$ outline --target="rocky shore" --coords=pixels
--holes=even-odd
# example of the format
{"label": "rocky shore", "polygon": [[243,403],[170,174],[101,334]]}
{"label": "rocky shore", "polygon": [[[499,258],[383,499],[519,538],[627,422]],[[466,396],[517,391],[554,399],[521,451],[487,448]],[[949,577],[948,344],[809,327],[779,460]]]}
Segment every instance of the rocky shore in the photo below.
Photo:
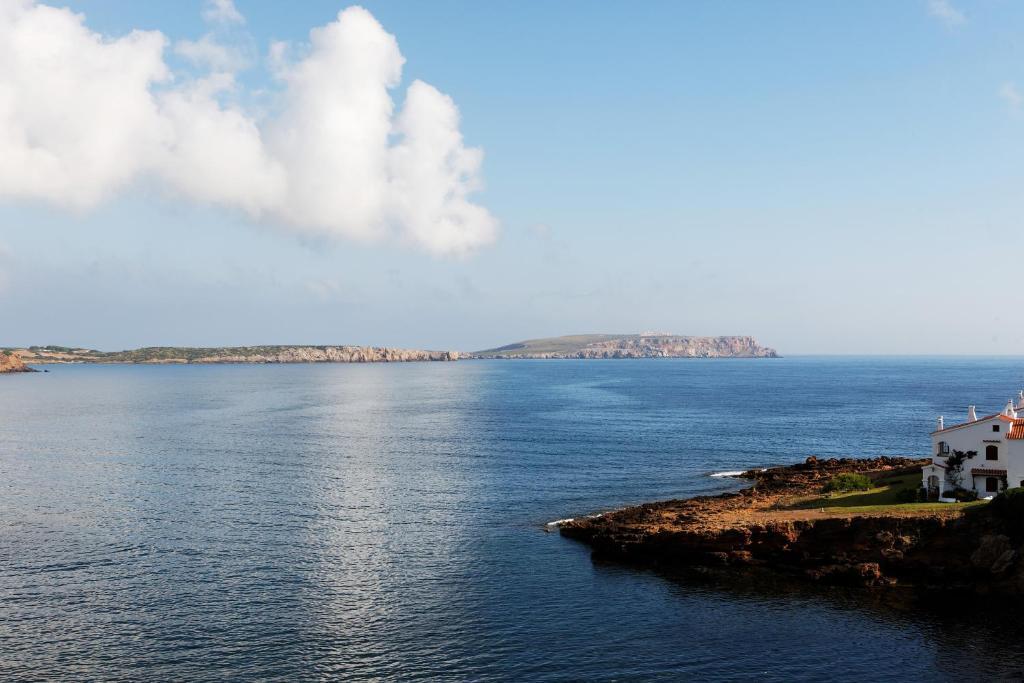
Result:
{"label": "rocky shore", "polygon": [[819,461],[811,457],[806,463],[745,473],[754,485],[735,493],[647,504],[560,524],[561,535],[589,544],[595,559],[668,567],[695,567],[709,571],[782,573],[810,581],[865,586],[902,586],[1024,596],[1024,490],[1013,489],[987,504],[896,504],[863,507],[809,507],[822,493],[823,486],[839,473],[861,473],[876,481],[919,481],[921,461],[885,457],[866,460],[847,459]]}
{"label": "rocky shore", "polygon": [[35,370],[27,366],[19,356],[13,353],[5,352],[0,352],[0,373],[36,372]]}

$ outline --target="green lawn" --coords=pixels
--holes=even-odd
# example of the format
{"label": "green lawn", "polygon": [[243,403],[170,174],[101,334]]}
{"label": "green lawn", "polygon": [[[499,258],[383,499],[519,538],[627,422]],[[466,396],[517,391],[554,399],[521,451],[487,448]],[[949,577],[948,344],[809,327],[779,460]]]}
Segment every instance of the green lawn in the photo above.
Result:
{"label": "green lawn", "polygon": [[938,507],[955,509],[983,505],[987,502],[982,500],[966,503],[940,503],[936,502],[926,503],[917,502],[903,503],[899,501],[899,494],[904,491],[918,489],[921,484],[921,476],[904,474],[881,478],[876,482],[876,487],[865,491],[827,494],[799,501],[788,507],[792,509],[838,508],[850,512],[878,512],[888,508],[910,512],[925,511]]}
{"label": "green lawn", "polygon": [[889,510],[911,512],[923,512],[932,510],[961,509],[985,505],[990,501],[978,500],[969,502],[943,503],[936,502],[922,503],[903,503],[854,506],[835,506],[844,512],[855,513],[875,513]]}

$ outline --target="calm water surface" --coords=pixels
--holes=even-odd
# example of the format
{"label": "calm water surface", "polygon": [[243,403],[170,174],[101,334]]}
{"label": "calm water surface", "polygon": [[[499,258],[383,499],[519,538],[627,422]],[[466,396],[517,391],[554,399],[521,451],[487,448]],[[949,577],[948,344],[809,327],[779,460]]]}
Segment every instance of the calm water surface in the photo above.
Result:
{"label": "calm water surface", "polygon": [[710,473],[835,455],[924,455],[937,413],[958,420],[969,401],[996,412],[1024,383],[1022,359],[855,359],[793,358],[776,360],[500,361],[391,365],[178,366],[56,366],[47,374],[0,377],[0,678],[16,679],[292,679],[301,678],[475,680],[848,680],[963,679],[1024,676],[1024,638],[1013,608],[999,605],[930,610],[858,593],[709,584],[591,562],[587,548],[544,531],[544,522],[649,500],[725,490],[737,484]]}

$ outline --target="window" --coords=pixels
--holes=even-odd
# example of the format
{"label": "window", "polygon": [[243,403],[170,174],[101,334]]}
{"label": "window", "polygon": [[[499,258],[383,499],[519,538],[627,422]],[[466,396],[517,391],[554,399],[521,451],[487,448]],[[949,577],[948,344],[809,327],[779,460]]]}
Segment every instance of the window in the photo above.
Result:
{"label": "window", "polygon": [[995,432],[1000,432],[1000,425],[996,424],[995,424],[993,425],[992,426],[992,431]]}
{"label": "window", "polygon": [[943,441],[938,442],[938,455],[948,455],[949,451],[949,445]]}
{"label": "window", "polygon": [[994,445],[990,445],[986,447],[985,455],[986,453],[986,460],[998,460],[998,447]]}
{"label": "window", "polygon": [[998,487],[999,479],[996,477],[986,477],[986,492],[998,492]]}

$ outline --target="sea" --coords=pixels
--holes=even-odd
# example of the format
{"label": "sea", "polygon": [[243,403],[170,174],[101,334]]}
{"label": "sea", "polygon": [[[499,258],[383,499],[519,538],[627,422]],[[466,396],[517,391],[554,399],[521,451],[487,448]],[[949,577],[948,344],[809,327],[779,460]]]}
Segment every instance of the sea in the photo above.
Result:
{"label": "sea", "polygon": [[1019,605],[1002,600],[891,593],[703,577],[593,561],[587,547],[559,535],[550,522],[650,501],[735,490],[744,482],[721,473],[829,457],[926,454],[938,415],[955,424],[974,403],[981,414],[1000,410],[1024,385],[1024,358],[791,357],[778,359],[498,360],[394,364],[198,365],[50,365],[47,373],[0,376],[0,680],[668,681],[965,680],[1024,677],[1024,650]]}

